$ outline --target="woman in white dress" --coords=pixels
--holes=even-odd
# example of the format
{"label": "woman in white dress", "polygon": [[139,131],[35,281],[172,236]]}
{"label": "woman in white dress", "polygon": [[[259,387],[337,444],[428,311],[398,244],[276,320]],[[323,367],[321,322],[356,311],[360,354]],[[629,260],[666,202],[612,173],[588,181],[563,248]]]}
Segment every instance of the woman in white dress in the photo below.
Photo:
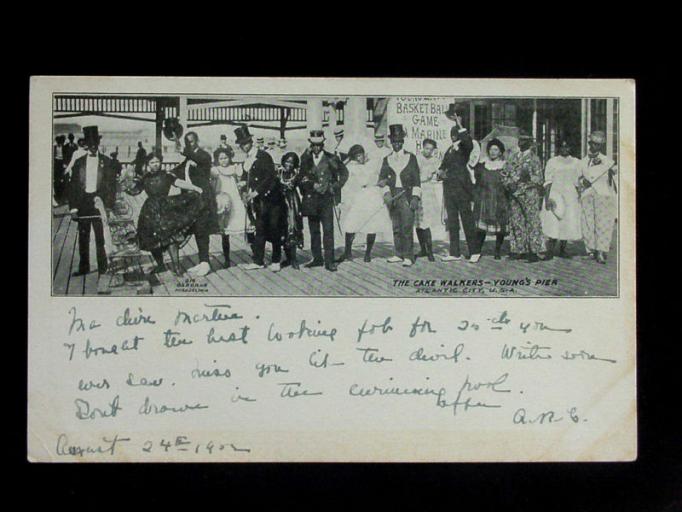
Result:
{"label": "woman in white dress", "polygon": [[415,216],[415,224],[417,236],[421,250],[415,257],[427,257],[430,262],[436,261],[433,255],[433,238],[432,231],[438,228],[443,224],[441,220],[441,201],[438,196],[437,189],[442,187],[437,180],[437,174],[440,162],[434,154],[437,148],[436,140],[426,138],[422,144],[422,150],[417,155],[417,161],[419,166],[422,197],[420,204]]}
{"label": "woman in white dress", "polygon": [[548,238],[546,260],[552,259],[557,240],[559,240],[559,257],[566,258],[570,257],[566,251],[567,241],[573,241],[582,239],[580,219],[581,211],[577,186],[580,173],[580,160],[572,156],[570,145],[564,140],[559,146],[559,155],[548,160],[545,170],[544,198],[544,207],[541,213],[541,217],[543,232]]}
{"label": "woman in white dress", "polygon": [[371,253],[377,234],[387,235],[392,233],[392,226],[387,207],[384,202],[382,188],[377,186],[379,170],[378,166],[366,161],[363,146],[355,145],[349,149],[349,161],[347,165],[349,177],[342,190],[341,217],[341,225],[345,233],[345,252],[338,261],[352,260],[352,245],[357,233],[366,233],[366,247],[364,261],[371,262]]}
{"label": "woman in white dress", "polygon": [[215,184],[218,220],[222,239],[222,247],[225,260],[224,267],[228,269],[231,265],[230,258],[230,235],[246,233],[253,230],[246,211],[239,189],[239,181],[241,177],[242,167],[232,163],[234,153],[231,146],[219,148],[216,152],[217,165],[211,171]]}

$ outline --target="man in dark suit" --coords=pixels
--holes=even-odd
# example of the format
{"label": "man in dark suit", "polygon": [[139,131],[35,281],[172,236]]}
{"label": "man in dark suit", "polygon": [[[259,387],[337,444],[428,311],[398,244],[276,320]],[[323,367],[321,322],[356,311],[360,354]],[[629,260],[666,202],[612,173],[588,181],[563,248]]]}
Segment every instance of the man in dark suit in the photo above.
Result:
{"label": "man in dark suit", "polygon": [[[341,200],[341,190],[348,179],[349,173],[346,167],[337,156],[324,150],[324,144],[325,138],[322,130],[314,130],[310,132],[310,150],[305,152],[301,157],[301,168],[297,183],[302,194],[301,214],[307,216],[311,238],[311,248],[313,259],[304,266],[308,268],[324,265],[327,270],[336,272],[337,268],[334,258],[334,208]],[[324,252],[324,260],[322,253],[322,246],[320,232],[320,226],[322,224]]]}
{"label": "man in dark suit", "polygon": [[68,137],[68,142],[64,146],[63,152],[64,160],[64,164],[67,165],[69,164],[73,155],[78,147],[74,140],[74,134],[69,132]]}
{"label": "man in dark suit", "polygon": [[472,262],[478,261],[480,254],[473,217],[472,205],[474,190],[472,178],[473,171],[468,166],[471,153],[474,147],[473,140],[461,123],[461,113],[453,103],[446,115],[456,123],[451,130],[452,146],[446,151],[439,169],[439,176],[443,181],[443,193],[445,206],[447,214],[447,227],[450,239],[449,256],[442,257],[442,261],[453,261],[461,259],[459,239],[460,227],[460,216]]}
{"label": "man in dark suit", "polygon": [[55,206],[62,204],[63,200],[65,179],[65,169],[66,163],[64,159],[65,146],[64,143],[65,139],[64,135],[58,135],[55,139],[55,144],[53,147],[53,198],[56,203],[52,205]]}
{"label": "man in dark suit", "polygon": [[[184,137],[184,148],[181,153],[184,157],[184,161],[173,169],[172,173],[179,179],[185,180],[202,189],[201,195],[204,206],[193,227],[193,232],[197,246],[199,259],[199,264],[188,269],[188,273],[197,276],[204,276],[210,272],[209,248],[210,234],[218,232],[215,195],[211,183],[211,173],[212,159],[211,155],[200,147],[198,135],[191,130]],[[194,193],[183,190],[182,193]]]}
{"label": "man in dark suit", "polygon": [[384,199],[389,209],[393,228],[395,255],[387,259],[388,263],[400,263],[404,266],[410,266],[414,263],[413,236],[415,213],[419,209],[421,197],[420,173],[417,159],[415,155],[403,149],[406,132],[401,124],[389,125],[389,138],[393,151],[383,159],[379,175],[379,185],[385,188]]}
{"label": "man in dark suit", "polygon": [[108,269],[102,218],[114,207],[116,192],[116,175],[110,159],[106,156],[99,153],[100,138],[97,126],[89,126],[83,128],[85,144],[88,153],[78,158],[73,165],[71,181],[69,187],[69,205],[71,210],[72,218],[78,222],[79,246],[79,268],[74,277],[90,273],[89,254],[90,228],[94,228],[98,269],[100,275]]}
{"label": "man in dark suit", "polygon": [[136,176],[142,176],[144,169],[147,159],[147,153],[143,146],[141,141],[138,141],[138,147],[134,161],[133,160],[134,166],[134,171]]}
{"label": "man in dark suit", "polygon": [[274,272],[278,272],[281,268],[281,251],[286,233],[286,207],[282,191],[273,160],[269,153],[253,145],[253,138],[246,126],[240,126],[235,131],[236,143],[247,156],[243,164],[243,174],[241,179],[245,186],[244,198],[250,215],[255,225],[255,237],[252,245],[253,255],[253,262],[239,266],[245,270],[253,270],[265,268],[265,243],[270,240],[272,247],[272,263],[270,269]]}

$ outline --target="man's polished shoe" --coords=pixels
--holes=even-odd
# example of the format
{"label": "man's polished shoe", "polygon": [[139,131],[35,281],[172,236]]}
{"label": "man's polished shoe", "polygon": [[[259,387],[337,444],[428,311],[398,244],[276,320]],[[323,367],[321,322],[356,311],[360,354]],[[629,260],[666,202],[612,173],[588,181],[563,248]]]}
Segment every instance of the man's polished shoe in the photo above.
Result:
{"label": "man's polished shoe", "polygon": [[77,277],[84,276],[90,273],[90,270],[88,269],[79,269],[79,270],[72,273],[72,277]]}
{"label": "man's polished shoe", "polygon": [[304,268],[309,268],[320,267],[324,265],[324,262],[321,260],[314,259],[304,264]]}
{"label": "man's polished shoe", "polygon": [[530,253],[527,258],[527,263],[535,263],[539,261],[540,261],[539,257],[535,254],[534,253]]}
{"label": "man's polished shoe", "polygon": [[328,271],[332,272],[336,272],[338,269],[336,263],[335,263],[331,262],[333,263],[328,263],[324,265],[325,269]]}

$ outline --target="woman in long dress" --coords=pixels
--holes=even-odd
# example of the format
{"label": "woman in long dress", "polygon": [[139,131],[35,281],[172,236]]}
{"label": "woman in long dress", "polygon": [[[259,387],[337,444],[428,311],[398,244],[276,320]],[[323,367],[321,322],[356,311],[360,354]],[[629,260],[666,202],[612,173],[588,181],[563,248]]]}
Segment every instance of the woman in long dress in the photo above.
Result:
{"label": "woman in long dress", "polygon": [[494,258],[498,261],[501,257],[501,248],[508,228],[509,216],[509,204],[501,174],[505,166],[503,158],[506,146],[498,139],[494,138],[489,141],[486,147],[488,158],[475,166],[474,208],[473,213],[475,225],[478,230],[480,238],[480,247],[482,248],[487,234],[492,234],[496,236]]}
{"label": "woman in long dress", "polygon": [[417,156],[417,161],[419,166],[422,195],[419,207],[415,214],[415,227],[421,251],[415,256],[420,257],[428,257],[428,261],[435,261],[433,254],[433,238],[432,231],[441,225],[441,201],[436,190],[442,186],[437,180],[437,174],[440,163],[434,155],[437,145],[435,140],[426,138],[422,144],[422,150]]}
{"label": "woman in long dress", "polygon": [[[184,180],[179,179],[173,174],[161,169],[162,156],[153,152],[147,161],[146,172],[140,176],[136,176],[125,191],[131,195],[137,195],[144,190],[147,196],[139,215],[137,227],[137,236],[139,248],[151,252],[157,265],[153,272],[161,272],[165,270],[163,252],[167,250],[170,255],[175,275],[181,275],[183,271],[179,263],[179,248],[185,244],[191,235],[194,224],[202,211],[203,205],[201,198],[202,189]],[[173,185],[181,189],[197,193],[168,196],[170,189]]]}
{"label": "woman in long dress", "polygon": [[217,149],[215,153],[217,165],[212,168],[211,172],[216,184],[215,190],[219,228],[222,240],[222,247],[225,260],[224,267],[228,269],[231,265],[230,254],[230,235],[247,233],[253,230],[247,216],[246,210],[240,194],[238,185],[241,175],[241,167],[232,163],[234,152],[229,145]]}
{"label": "woman in long dress", "polygon": [[544,201],[544,207],[541,213],[543,232],[548,238],[546,259],[552,259],[557,240],[559,240],[559,257],[570,258],[566,251],[567,241],[581,240],[582,236],[580,222],[580,206],[577,185],[580,173],[580,160],[571,155],[571,148],[567,141],[562,141],[559,150],[559,155],[549,159],[545,168]]}
{"label": "woman in long dress", "polygon": [[349,161],[347,165],[349,177],[342,190],[341,219],[341,225],[345,233],[345,251],[339,261],[352,260],[352,245],[357,233],[366,234],[366,248],[364,258],[365,262],[371,262],[371,251],[376,240],[377,234],[387,234],[392,233],[392,226],[388,210],[383,200],[382,188],[377,187],[379,167],[366,161],[363,146],[355,145],[349,149]]}
{"label": "woman in long dress", "polygon": [[304,244],[303,231],[303,220],[300,209],[300,199],[296,187],[298,176],[298,171],[300,164],[300,160],[297,154],[293,152],[288,152],[281,157],[281,164],[278,169],[278,176],[282,185],[286,206],[287,233],[284,242],[284,249],[287,260],[283,263],[283,267],[290,264],[294,269],[299,269],[296,253],[298,248],[302,249]]}
{"label": "woman in long dress", "polygon": [[538,156],[534,154],[532,147],[533,139],[527,135],[521,135],[518,141],[519,151],[511,156],[502,172],[503,181],[510,195],[510,259],[520,259],[527,258],[527,263],[534,263],[539,261],[539,254],[545,251],[545,243],[540,216],[540,205],[544,180],[541,163]]}

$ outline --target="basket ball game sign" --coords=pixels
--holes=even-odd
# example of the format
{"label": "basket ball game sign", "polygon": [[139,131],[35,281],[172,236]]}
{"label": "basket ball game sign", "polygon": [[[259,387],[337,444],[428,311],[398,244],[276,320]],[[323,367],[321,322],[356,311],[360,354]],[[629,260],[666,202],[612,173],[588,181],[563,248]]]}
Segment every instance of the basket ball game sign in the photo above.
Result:
{"label": "basket ball game sign", "polygon": [[393,97],[389,99],[387,110],[388,124],[402,124],[406,133],[404,149],[416,154],[421,151],[423,140],[428,138],[436,141],[437,145],[436,156],[440,159],[451,144],[450,129],[455,123],[444,115],[453,99],[445,97]]}

